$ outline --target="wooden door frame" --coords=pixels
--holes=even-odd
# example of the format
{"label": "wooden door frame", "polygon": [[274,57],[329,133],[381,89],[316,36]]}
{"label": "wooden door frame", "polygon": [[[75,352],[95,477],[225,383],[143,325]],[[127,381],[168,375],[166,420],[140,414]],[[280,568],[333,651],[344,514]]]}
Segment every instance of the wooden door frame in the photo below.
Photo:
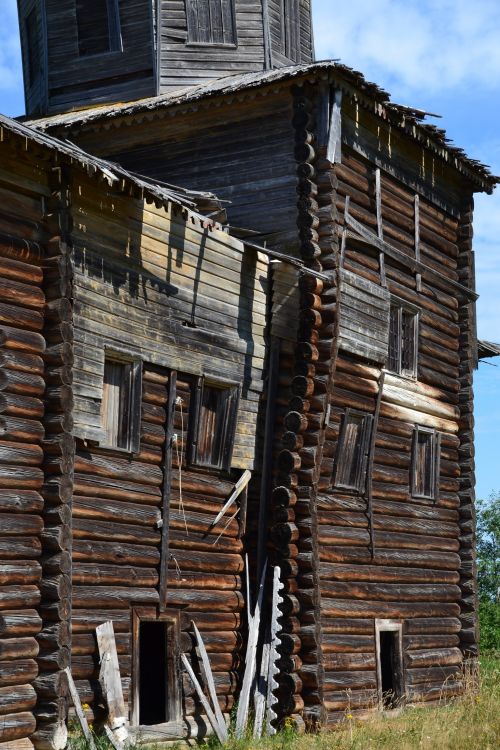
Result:
{"label": "wooden door frame", "polygon": [[[179,610],[170,609],[160,612],[154,607],[140,607],[133,607],[131,611],[132,623],[132,668],[129,707],[130,722],[132,727],[140,727],[139,720],[139,691],[140,687],[139,636],[140,625],[141,621],[152,622],[161,622],[169,625],[169,640],[171,635],[171,646],[168,650],[167,658],[169,663],[167,668],[168,690],[168,703],[170,718],[167,723],[144,727],[145,730],[153,730],[155,726],[162,727],[170,735],[182,738],[183,734],[182,723],[182,690],[180,664],[180,643],[181,627]],[[178,727],[178,735],[174,734]]]}

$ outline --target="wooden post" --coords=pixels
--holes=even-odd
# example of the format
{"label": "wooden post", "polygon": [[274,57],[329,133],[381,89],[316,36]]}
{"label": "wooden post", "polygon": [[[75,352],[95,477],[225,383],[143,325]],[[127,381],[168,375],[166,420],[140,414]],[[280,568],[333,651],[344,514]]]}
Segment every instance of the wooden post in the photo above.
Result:
{"label": "wooden post", "polygon": [[272,477],[273,440],[279,371],[280,343],[279,338],[273,337],[271,341],[268,370],[267,397],[263,454],[261,480],[257,541],[257,581],[263,569],[267,542],[269,511],[269,498],[271,493]]}
{"label": "wooden post", "polygon": [[172,443],[176,395],[177,371],[171,371],[169,381],[169,389],[164,457],[163,478],[162,507],[161,548],[160,571],[159,598],[159,608],[160,612],[164,612],[167,605],[168,567],[169,557],[169,527],[170,505],[172,473]]}
{"label": "wooden post", "polygon": [[279,701],[273,692],[279,687],[276,679],[279,669],[277,666],[277,662],[280,656],[278,649],[280,639],[278,634],[281,628],[279,622],[281,616],[281,612],[279,606],[283,600],[280,592],[283,590],[284,586],[280,579],[280,567],[275,565],[273,576],[273,589],[271,615],[270,637],[267,682],[266,711],[266,716],[265,727],[267,736],[276,734],[276,730],[272,723],[277,717],[273,707]]}

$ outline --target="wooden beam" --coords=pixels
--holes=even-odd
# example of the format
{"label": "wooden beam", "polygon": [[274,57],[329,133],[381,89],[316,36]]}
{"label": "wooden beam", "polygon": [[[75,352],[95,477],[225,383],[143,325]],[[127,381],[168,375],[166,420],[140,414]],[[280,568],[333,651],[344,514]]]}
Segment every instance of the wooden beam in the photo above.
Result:
{"label": "wooden beam", "polygon": [[161,547],[160,570],[159,601],[159,606],[160,612],[164,612],[167,605],[168,564],[169,560],[169,526],[170,506],[172,475],[172,442],[174,426],[174,418],[176,394],[177,372],[174,370],[170,372],[166,431],[164,454],[163,477],[162,508]]}

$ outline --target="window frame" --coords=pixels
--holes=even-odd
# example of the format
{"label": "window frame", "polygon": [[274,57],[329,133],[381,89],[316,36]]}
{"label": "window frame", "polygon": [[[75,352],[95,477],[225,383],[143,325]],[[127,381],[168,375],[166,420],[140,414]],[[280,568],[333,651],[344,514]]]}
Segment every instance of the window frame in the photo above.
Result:
{"label": "window frame", "polygon": [[[190,417],[189,436],[188,462],[191,466],[211,471],[215,470],[226,472],[230,470],[233,453],[241,392],[241,385],[234,381],[213,378],[209,376],[204,375],[197,378],[194,388],[194,408],[192,408]],[[218,463],[210,463],[202,462],[198,456],[198,445],[200,441],[200,417],[204,391],[206,387],[231,391],[229,404],[221,439],[220,455]]]}
{"label": "window frame", "polygon": [[[437,432],[435,429],[420,425],[415,425],[412,438],[412,447],[410,471],[410,485],[411,497],[415,499],[438,500],[439,496],[441,452],[441,433]],[[416,472],[417,468],[417,450],[420,434],[424,434],[429,436],[430,446],[430,475],[429,480],[430,490],[430,494],[423,492],[417,490]],[[427,483],[424,477],[424,485]]]}
{"label": "window frame", "polygon": [[282,54],[294,63],[300,62],[300,9],[299,0],[281,0],[281,14]]}
{"label": "window frame", "polygon": [[106,4],[106,8],[108,29],[108,48],[100,51],[82,52],[80,46],[79,20],[78,1],[80,0],[75,0],[74,8],[75,10],[75,19],[77,34],[77,49],[79,58],[85,58],[98,57],[111,54],[118,52],[123,52],[123,41],[121,29],[121,24],[119,0],[105,0]]}
{"label": "window frame", "polygon": [[[217,48],[236,49],[238,46],[238,40],[236,20],[235,0],[227,0],[230,4],[230,11],[232,30],[232,42],[226,42],[223,40],[214,40],[212,39],[205,41],[196,38],[199,26],[194,22],[193,15],[194,4],[190,6],[194,0],[185,0],[186,26],[187,33],[186,40],[186,46],[193,47],[206,47]],[[209,23],[209,33],[213,37],[213,26]],[[225,0],[219,0],[221,7],[221,18],[222,16],[222,4]],[[208,5],[208,12],[210,15],[210,5]],[[224,30],[221,35],[224,36]]]}
{"label": "window frame", "polygon": [[[101,408],[100,412],[101,428],[103,436],[99,442],[99,446],[105,449],[115,451],[127,453],[137,453],[140,449],[140,428],[142,397],[142,379],[143,361],[139,356],[106,347],[104,351]],[[129,411],[126,445],[122,446],[108,443],[105,434],[105,428],[103,407],[104,403],[104,382],[106,362],[111,362],[115,364],[132,366],[128,409]]]}
{"label": "window frame", "polygon": [[[385,369],[389,372],[398,376],[416,380],[418,375],[418,353],[420,318],[420,308],[397,297],[391,295],[389,317],[389,326],[388,349],[387,361]],[[409,368],[403,368],[403,313],[408,313],[412,316],[413,324],[413,357],[412,366]],[[396,369],[391,368],[391,333],[392,313],[393,309],[398,309],[398,321],[397,332],[398,338],[397,365]]]}
{"label": "window frame", "polygon": [[[333,473],[333,487],[339,490],[361,494],[365,491],[367,476],[368,457],[373,427],[374,418],[372,414],[350,408],[346,408],[343,418],[337,447],[334,472]],[[347,428],[351,418],[362,419],[360,435],[360,449],[362,452],[362,460],[358,464],[356,475],[356,480],[354,484],[349,484],[341,481],[339,477],[340,473],[346,462],[344,455],[343,457]],[[351,466],[354,459],[354,455],[349,462]]]}

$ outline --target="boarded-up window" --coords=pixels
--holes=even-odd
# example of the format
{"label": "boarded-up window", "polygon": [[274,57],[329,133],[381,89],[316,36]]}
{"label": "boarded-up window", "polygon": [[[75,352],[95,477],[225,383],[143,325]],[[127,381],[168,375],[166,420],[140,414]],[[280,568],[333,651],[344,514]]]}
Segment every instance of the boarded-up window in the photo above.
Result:
{"label": "boarded-up window", "polygon": [[390,294],[388,290],[352,272],[343,269],[341,273],[339,303],[339,328],[338,339],[340,349],[380,364],[385,364],[387,360],[388,348],[389,326]]}
{"label": "boarded-up window", "polygon": [[103,393],[101,408],[101,423],[104,437],[101,443],[104,447],[116,448],[136,452],[139,448],[140,413],[141,403],[141,363],[137,361],[125,361],[111,357],[106,357],[104,367]]}
{"label": "boarded-up window", "polygon": [[208,382],[202,378],[197,385],[196,405],[192,419],[191,462],[196,465],[219,469],[230,469],[236,423],[239,394],[239,390],[237,386]]}
{"label": "boarded-up window", "polygon": [[389,336],[389,349],[387,365],[388,369],[395,373],[412,377],[416,376],[417,370],[418,335],[418,312],[416,308],[410,307],[397,301],[391,302]]}
{"label": "boarded-up window", "polygon": [[76,15],[78,35],[78,47],[80,56],[99,54],[122,49],[119,9],[119,0],[76,0]]}
{"label": "boarded-up window", "polygon": [[417,425],[414,430],[413,439],[411,474],[411,491],[413,497],[434,499],[438,498],[439,488],[440,462],[440,434],[432,430]]}
{"label": "boarded-up window", "polygon": [[191,44],[198,44],[235,45],[237,41],[234,4],[234,0],[186,0],[186,11],[188,32],[187,41]]}
{"label": "boarded-up window", "polygon": [[335,472],[334,487],[353,490],[363,492],[365,484],[368,453],[373,419],[372,415],[347,409],[343,421],[338,445]]}
{"label": "boarded-up window", "polygon": [[28,86],[33,86],[39,75],[41,62],[38,13],[34,6],[25,19],[25,32],[27,48],[27,60]]}

